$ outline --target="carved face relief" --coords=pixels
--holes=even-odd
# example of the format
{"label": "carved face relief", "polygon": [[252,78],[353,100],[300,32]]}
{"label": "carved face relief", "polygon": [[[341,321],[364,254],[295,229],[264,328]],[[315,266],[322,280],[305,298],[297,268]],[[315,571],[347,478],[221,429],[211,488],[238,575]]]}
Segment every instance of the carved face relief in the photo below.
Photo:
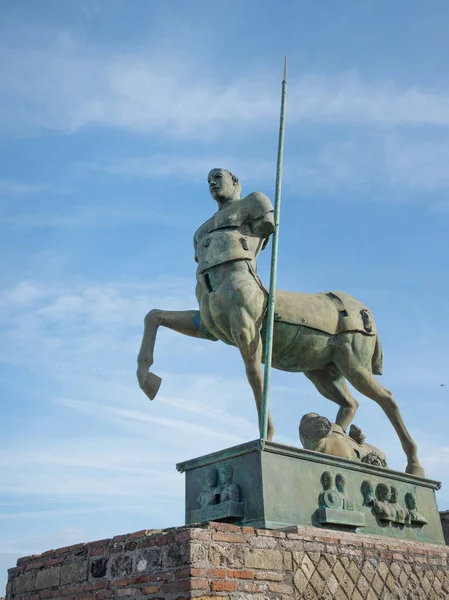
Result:
{"label": "carved face relief", "polygon": [[385,502],[389,502],[391,499],[391,490],[390,486],[386,484],[382,483],[378,484],[376,488],[376,492],[377,498],[381,501]]}
{"label": "carved face relief", "polygon": [[326,471],[322,473],[321,479],[324,490],[329,490],[333,487],[332,483],[332,477],[330,473]]}
{"label": "carved face relief", "polygon": [[335,480],[337,489],[340,493],[344,493],[345,489],[346,480],[342,474],[337,474]]}
{"label": "carved face relief", "polygon": [[412,493],[408,492],[405,496],[405,501],[408,508],[408,509],[412,511],[416,510],[417,506],[416,499]]}
{"label": "carved face relief", "polygon": [[222,466],[219,470],[219,481],[222,486],[226,485],[231,483],[233,478],[233,470],[231,466],[227,464]]}
{"label": "carved face relief", "polygon": [[218,473],[216,469],[215,468],[211,468],[206,471],[206,479],[207,485],[211,488],[216,487],[218,483]]}

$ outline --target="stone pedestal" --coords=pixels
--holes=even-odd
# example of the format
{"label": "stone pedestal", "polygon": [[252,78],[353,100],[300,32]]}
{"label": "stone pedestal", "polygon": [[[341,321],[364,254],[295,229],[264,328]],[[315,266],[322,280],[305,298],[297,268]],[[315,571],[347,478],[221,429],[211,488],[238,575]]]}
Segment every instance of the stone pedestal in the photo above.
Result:
{"label": "stone pedestal", "polygon": [[199,600],[292,600],[303,598],[310,600],[384,600],[418,598],[449,598],[449,574],[448,569],[449,547],[308,527],[294,527],[284,530],[255,529],[248,526],[239,527],[228,523],[209,523],[201,525],[155,531],[142,531],[109,539],[49,551],[37,556],[30,556],[18,560],[17,567],[10,569],[6,600],[104,600],[108,599],[165,600],[186,600],[192,598]]}
{"label": "stone pedestal", "polygon": [[418,477],[372,465],[261,440],[256,440],[181,463],[176,468],[186,474],[186,525],[209,521],[224,521],[258,528],[277,529],[299,525],[385,536],[390,538],[441,544],[445,543],[434,491],[440,488],[439,482]]}

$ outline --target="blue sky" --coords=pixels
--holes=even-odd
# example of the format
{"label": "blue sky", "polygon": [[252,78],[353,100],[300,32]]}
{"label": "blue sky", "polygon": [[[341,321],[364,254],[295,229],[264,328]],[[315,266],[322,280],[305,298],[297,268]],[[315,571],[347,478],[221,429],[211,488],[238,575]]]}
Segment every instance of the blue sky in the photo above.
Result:
{"label": "blue sky", "polygon": [[[407,424],[418,444],[427,476],[444,481],[437,498],[441,509],[449,509],[448,377],[449,79],[447,71],[449,7],[446,2],[372,1],[342,3],[302,1],[188,2],[47,0],[43,3],[17,0],[0,6],[0,262],[2,277],[0,292],[0,394],[3,410],[0,433],[0,590],[17,556],[140,529],[183,524],[183,477],[176,472],[174,463],[258,437],[255,410],[239,356],[234,349],[160,330],[154,369],[164,380],[159,396],[150,404],[135,382],[135,359],[140,343],[143,317],[150,308],[195,309],[192,233],[216,208],[206,189],[207,172],[218,165],[233,170],[242,180],[245,194],[258,189],[273,198],[280,88],[284,52],[290,62],[278,287],[305,292],[344,290],[366,303],[374,313],[386,356],[382,383],[394,392]],[[304,376],[273,372],[272,407],[279,442],[298,444],[297,427],[302,415],[312,410],[334,419],[337,407],[320,397]],[[355,393],[361,405],[355,420],[365,431],[369,441],[387,452],[390,466],[403,470],[406,462],[393,429],[377,405]],[[268,284],[268,250],[258,265],[263,280]]]}

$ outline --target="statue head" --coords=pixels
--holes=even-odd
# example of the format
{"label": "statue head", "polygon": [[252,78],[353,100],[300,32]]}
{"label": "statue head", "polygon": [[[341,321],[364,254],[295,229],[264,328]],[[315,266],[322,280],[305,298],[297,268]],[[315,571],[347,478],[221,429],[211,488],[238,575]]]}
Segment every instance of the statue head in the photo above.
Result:
{"label": "statue head", "polygon": [[221,466],[219,470],[219,479],[220,485],[227,485],[231,483],[232,483],[233,475],[233,469],[231,465],[230,464],[226,464],[222,466]]}
{"label": "statue head", "polygon": [[230,200],[238,200],[241,196],[241,185],[239,180],[236,176],[226,169],[216,168],[209,171],[208,178],[209,189],[212,197],[220,206]]}
{"label": "statue head", "polygon": [[405,496],[405,502],[408,509],[412,511],[415,511],[417,507],[416,499],[413,493],[409,492],[407,492]]}
{"label": "statue head", "polygon": [[322,473],[321,480],[324,490],[328,490],[332,489],[333,485],[332,476],[330,472],[326,471]]}
{"label": "statue head", "polygon": [[389,502],[391,499],[391,489],[389,485],[382,483],[381,483],[377,485],[376,490],[377,499],[383,502]]}
{"label": "statue head", "polygon": [[345,477],[341,474],[340,473],[336,475],[335,481],[337,489],[340,493],[344,493],[345,489],[346,481]]}
{"label": "statue head", "polygon": [[332,424],[326,417],[322,417],[315,413],[308,413],[302,417],[299,427],[299,436],[301,442],[305,448],[310,448],[311,442],[314,440],[320,440],[328,436],[332,430]]}
{"label": "statue head", "polygon": [[214,468],[208,468],[206,472],[206,479],[207,485],[211,488],[213,488],[217,486],[218,482],[218,473],[216,469]]}
{"label": "statue head", "polygon": [[398,491],[396,487],[392,486],[391,487],[391,493],[390,502],[395,503],[397,502],[398,498]]}

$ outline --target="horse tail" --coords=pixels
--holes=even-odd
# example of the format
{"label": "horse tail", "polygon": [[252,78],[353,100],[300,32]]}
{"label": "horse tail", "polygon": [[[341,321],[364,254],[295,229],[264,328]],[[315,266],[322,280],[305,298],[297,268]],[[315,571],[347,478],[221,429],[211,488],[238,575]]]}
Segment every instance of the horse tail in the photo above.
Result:
{"label": "horse tail", "polygon": [[372,369],[373,374],[378,375],[382,375],[383,367],[383,352],[380,340],[378,335],[376,335],[376,341],[371,363]]}

